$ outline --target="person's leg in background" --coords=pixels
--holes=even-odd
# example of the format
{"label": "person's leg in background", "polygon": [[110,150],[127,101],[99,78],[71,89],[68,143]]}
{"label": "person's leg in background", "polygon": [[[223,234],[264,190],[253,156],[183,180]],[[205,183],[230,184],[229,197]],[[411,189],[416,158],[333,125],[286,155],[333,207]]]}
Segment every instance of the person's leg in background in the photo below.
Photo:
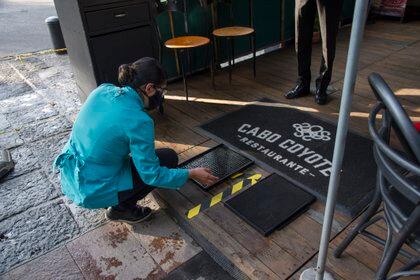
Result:
{"label": "person's leg in background", "polygon": [[296,86],[285,94],[285,97],[289,99],[306,95],[310,93],[311,71],[310,66],[311,68],[312,43],[313,31],[316,13],[317,9],[316,0],[295,0],[295,38],[296,50],[298,65],[298,80]]}
{"label": "person's leg in background", "polygon": [[[107,217],[112,220],[116,220],[136,223],[148,218],[152,212],[150,208],[137,205],[137,202],[147,196],[155,187],[147,185],[143,182],[134,165],[131,161],[131,165],[133,177],[133,189],[121,192],[118,193],[119,204],[108,209],[107,213]],[[156,155],[158,156],[161,166],[165,166],[169,168],[176,168],[178,165],[178,157],[175,151],[171,149],[156,149]]]}
{"label": "person's leg in background", "polygon": [[324,105],[327,101],[327,89],[332,77],[333,62],[334,62],[336,47],[336,40],[342,9],[343,0],[317,0],[316,2],[318,11],[322,41],[322,56],[319,76],[316,81],[317,88],[315,95],[315,101],[317,104]]}

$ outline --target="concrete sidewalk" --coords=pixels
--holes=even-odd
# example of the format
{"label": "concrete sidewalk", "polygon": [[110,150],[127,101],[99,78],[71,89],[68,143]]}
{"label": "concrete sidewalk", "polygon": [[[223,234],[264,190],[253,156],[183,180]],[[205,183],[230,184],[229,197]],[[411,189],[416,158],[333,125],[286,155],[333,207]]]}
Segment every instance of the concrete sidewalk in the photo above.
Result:
{"label": "concrete sidewalk", "polygon": [[153,220],[134,226],[117,223],[106,223],[103,210],[88,210],[75,206],[61,194],[58,174],[54,174],[51,168],[53,159],[59,152],[68,138],[74,120],[81,105],[77,97],[76,89],[67,56],[43,55],[30,57],[20,60],[0,60],[0,148],[10,148],[14,159],[17,163],[14,171],[0,182],[0,267],[0,279],[159,279],[167,277],[171,279],[230,279],[228,275],[216,265],[174,221],[170,219],[155,201],[151,195],[140,203],[156,210]]}

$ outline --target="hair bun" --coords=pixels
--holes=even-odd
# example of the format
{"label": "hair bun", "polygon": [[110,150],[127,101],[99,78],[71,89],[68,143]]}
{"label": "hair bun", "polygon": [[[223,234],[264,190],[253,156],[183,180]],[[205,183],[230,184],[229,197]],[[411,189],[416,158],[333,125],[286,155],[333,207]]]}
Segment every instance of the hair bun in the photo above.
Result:
{"label": "hair bun", "polygon": [[119,66],[118,73],[118,81],[121,86],[126,86],[132,84],[133,81],[135,76],[135,69],[130,65],[132,64],[121,64],[123,65]]}
{"label": "hair bun", "polygon": [[163,84],[166,80],[166,74],[164,70],[161,66],[159,62],[154,58],[148,57],[143,57],[132,63],[127,64],[123,64],[119,67],[118,72],[118,81],[121,86],[129,86],[136,90],[138,90],[144,85],[148,83],[159,85]]}

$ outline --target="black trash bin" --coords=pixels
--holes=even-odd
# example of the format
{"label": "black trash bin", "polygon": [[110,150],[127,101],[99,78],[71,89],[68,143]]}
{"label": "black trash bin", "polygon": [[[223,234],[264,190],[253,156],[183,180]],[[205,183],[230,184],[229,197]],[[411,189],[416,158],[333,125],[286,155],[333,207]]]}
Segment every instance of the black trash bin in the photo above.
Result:
{"label": "black trash bin", "polygon": [[66,53],[65,47],[66,48],[65,44],[60,25],[59,20],[57,16],[51,16],[46,19],[45,20],[45,24],[46,23],[51,37],[53,48],[56,52],[57,53]]}

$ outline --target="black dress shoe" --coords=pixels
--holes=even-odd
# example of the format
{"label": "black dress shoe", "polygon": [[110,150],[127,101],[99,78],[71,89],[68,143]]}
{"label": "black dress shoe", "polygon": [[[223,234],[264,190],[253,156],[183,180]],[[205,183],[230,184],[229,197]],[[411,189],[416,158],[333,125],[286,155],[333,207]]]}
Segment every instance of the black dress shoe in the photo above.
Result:
{"label": "black dress shoe", "polygon": [[315,98],[315,102],[319,105],[325,105],[327,102],[328,97],[327,94],[327,90],[323,87],[319,87],[316,89]]}
{"label": "black dress shoe", "polygon": [[320,88],[321,84],[322,78],[318,77],[315,81],[315,86],[316,90]]}
{"label": "black dress shoe", "polygon": [[302,96],[307,95],[310,93],[310,83],[308,82],[300,82],[302,81],[298,82],[294,88],[290,90],[284,95],[287,99],[291,99],[298,98]]}

